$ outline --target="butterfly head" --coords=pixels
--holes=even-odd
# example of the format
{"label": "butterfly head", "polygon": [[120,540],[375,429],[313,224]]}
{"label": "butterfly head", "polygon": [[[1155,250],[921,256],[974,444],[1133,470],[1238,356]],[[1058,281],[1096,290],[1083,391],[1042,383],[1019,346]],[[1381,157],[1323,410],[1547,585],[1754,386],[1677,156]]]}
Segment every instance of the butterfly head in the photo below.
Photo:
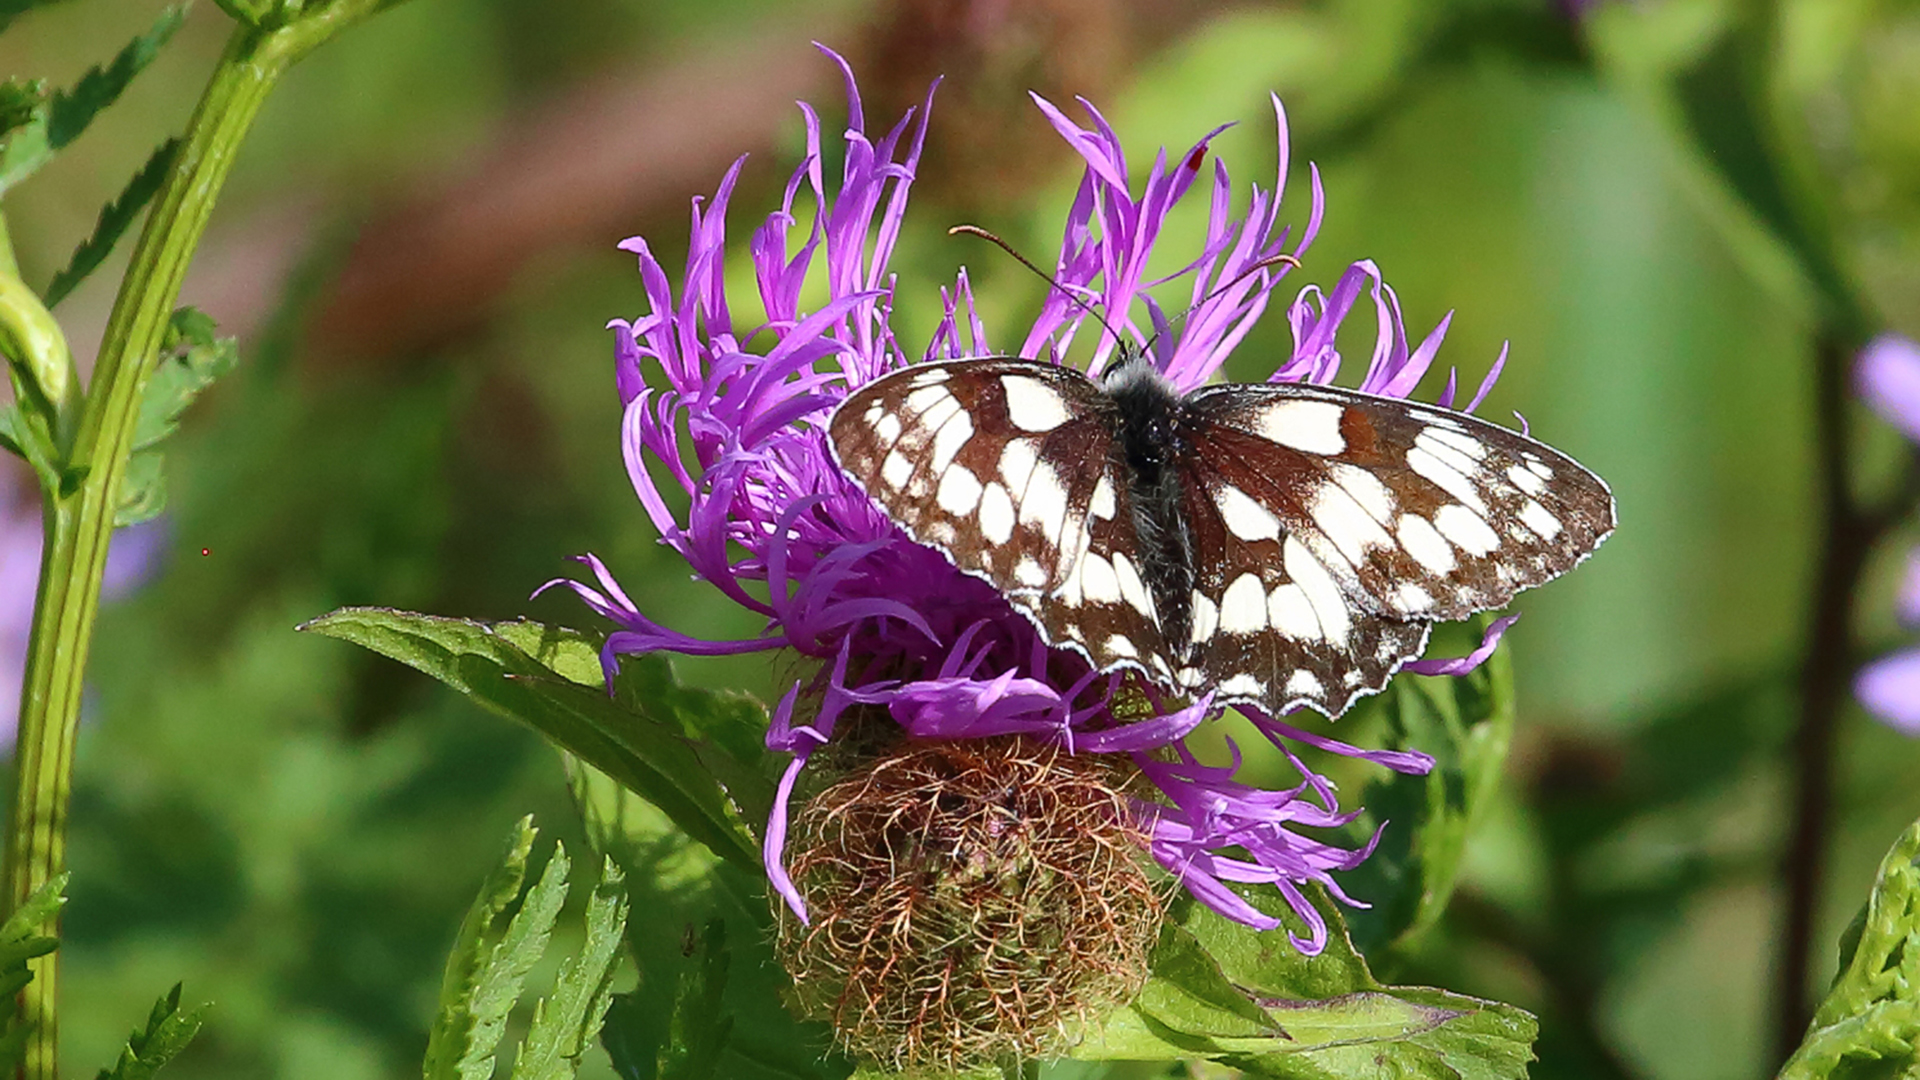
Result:
{"label": "butterfly head", "polygon": [[1114,361],[1100,377],[1100,387],[1113,404],[1118,414],[1120,442],[1131,465],[1151,477],[1166,464],[1168,454],[1177,448],[1177,425],[1181,395],[1139,347],[1123,344]]}

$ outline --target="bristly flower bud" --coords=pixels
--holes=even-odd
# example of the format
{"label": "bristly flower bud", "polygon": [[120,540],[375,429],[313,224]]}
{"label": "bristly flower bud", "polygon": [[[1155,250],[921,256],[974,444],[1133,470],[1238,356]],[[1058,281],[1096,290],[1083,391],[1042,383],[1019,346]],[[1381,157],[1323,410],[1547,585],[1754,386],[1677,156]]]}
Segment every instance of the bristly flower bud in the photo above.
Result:
{"label": "bristly flower bud", "polygon": [[791,877],[813,919],[805,925],[776,897],[781,952],[803,1013],[832,1024],[848,1052],[896,1070],[958,1070],[1012,1057],[1056,1057],[1071,1049],[1088,1023],[1131,998],[1145,981],[1162,905],[1142,863],[1147,835],[1111,757],[1067,754],[1060,746],[1019,737],[961,741],[923,741],[894,737],[875,752],[834,752],[816,774],[825,785],[798,809],[788,851]]}

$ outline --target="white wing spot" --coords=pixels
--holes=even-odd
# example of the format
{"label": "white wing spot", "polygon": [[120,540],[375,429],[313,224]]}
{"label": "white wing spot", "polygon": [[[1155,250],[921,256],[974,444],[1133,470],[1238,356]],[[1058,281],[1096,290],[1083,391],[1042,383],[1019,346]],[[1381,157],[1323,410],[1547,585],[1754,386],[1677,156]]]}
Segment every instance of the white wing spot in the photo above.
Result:
{"label": "white wing spot", "polygon": [[1116,553],[1113,557],[1113,565],[1122,598],[1149,620],[1157,622],[1153,603],[1141,577],[1125,553]]}
{"label": "white wing spot", "polygon": [[953,400],[950,392],[936,385],[920,385],[920,378],[916,377],[915,381],[919,388],[908,393],[902,403],[912,412],[923,415],[937,405],[945,401]]}
{"label": "white wing spot", "polygon": [[1266,594],[1259,577],[1250,572],[1242,574],[1229,585],[1220,599],[1220,631],[1232,634],[1253,634],[1268,626]]}
{"label": "white wing spot", "polygon": [[1218,683],[1218,692],[1231,696],[1259,697],[1264,694],[1265,686],[1263,681],[1249,673],[1238,673]]}
{"label": "white wing spot", "polygon": [[1030,555],[1022,554],[1014,569],[1014,579],[1019,585],[1036,588],[1042,587],[1049,581],[1046,569]]}
{"label": "white wing spot", "polygon": [[1183,667],[1174,675],[1175,684],[1185,688],[1195,688],[1205,683],[1205,674],[1197,668],[1191,667]]}
{"label": "white wing spot", "polygon": [[1272,626],[1288,637],[1303,641],[1318,641],[1322,636],[1319,620],[1305,592],[1298,584],[1288,583],[1277,587],[1268,598],[1268,617]]}
{"label": "white wing spot", "polygon": [[1131,659],[1139,658],[1139,652],[1129,638],[1116,634],[1109,637],[1105,644],[1106,651],[1111,654]]}
{"label": "white wing spot", "polygon": [[1545,479],[1533,471],[1517,464],[1509,467],[1506,471],[1507,478],[1522,491],[1529,495],[1538,496],[1546,487]]}
{"label": "white wing spot", "polygon": [[949,547],[953,546],[957,539],[957,534],[951,522],[940,520],[929,523],[924,530],[924,536],[927,541]]}
{"label": "white wing spot", "polygon": [[1499,548],[1499,538],[1481,516],[1464,506],[1451,504],[1441,508],[1434,516],[1434,524],[1439,532],[1461,550],[1476,556],[1484,556]]}
{"label": "white wing spot", "polygon": [[1415,614],[1432,609],[1434,597],[1423,587],[1413,582],[1403,582],[1395,589],[1394,598],[1396,605],[1400,610],[1410,614]]}
{"label": "white wing spot", "polygon": [[1484,459],[1489,451],[1486,444],[1463,432],[1450,428],[1435,426],[1429,426],[1416,439],[1429,438],[1452,448],[1476,462]]}
{"label": "white wing spot", "polygon": [[868,406],[864,415],[864,421],[870,426],[876,425],[886,413],[884,401],[877,396]]}
{"label": "white wing spot", "polygon": [[1241,540],[1254,541],[1279,538],[1282,526],[1276,516],[1238,487],[1228,484],[1221,487],[1214,495],[1214,499],[1230,532]]}
{"label": "white wing spot", "polygon": [[1220,612],[1218,606],[1202,592],[1196,589],[1192,592],[1191,615],[1191,641],[1195,644],[1200,644],[1210,639],[1218,629]]}
{"label": "white wing spot", "polygon": [[1048,464],[1036,462],[1020,503],[1020,519],[1037,525],[1048,541],[1057,542],[1068,512],[1067,493],[1055,471]]}
{"label": "white wing spot", "polygon": [[1391,492],[1375,474],[1364,468],[1344,463],[1334,463],[1330,470],[1334,480],[1376,521],[1383,524],[1392,520],[1395,507],[1395,500]]}
{"label": "white wing spot", "polygon": [[868,421],[872,426],[881,445],[890,445],[897,442],[902,432],[902,424],[897,414],[886,413],[877,417],[873,414],[880,410],[869,410]]}
{"label": "white wing spot", "polygon": [[1122,594],[1119,581],[1112,565],[1099,555],[1088,553],[1081,558],[1078,574],[1085,598],[1090,601],[1109,604],[1119,602]]}
{"label": "white wing spot", "polygon": [[1316,697],[1324,693],[1324,688],[1319,678],[1309,671],[1302,669],[1293,672],[1286,685],[1286,693],[1291,696],[1308,697]]}
{"label": "white wing spot", "polygon": [[1309,400],[1282,400],[1259,408],[1255,421],[1257,433],[1270,440],[1303,452],[1325,455],[1339,454],[1347,447],[1339,427],[1345,408],[1337,403]]}
{"label": "white wing spot", "polygon": [[1112,520],[1117,512],[1114,487],[1110,475],[1103,474],[1093,493],[1089,505],[1089,513],[1096,518],[1103,520]]}
{"label": "white wing spot", "polygon": [[1550,480],[1554,477],[1552,470],[1538,458],[1528,455],[1526,459],[1526,467],[1532,472],[1543,480]]}
{"label": "white wing spot", "polygon": [[1016,522],[1015,510],[1006,489],[998,481],[987,483],[979,502],[978,519],[982,534],[992,545],[1004,545],[1012,536]]}
{"label": "white wing spot", "polygon": [[1448,433],[1428,428],[1420,432],[1415,440],[1414,446],[1431,454],[1465,476],[1471,477],[1481,469],[1477,458],[1463,451],[1454,443],[1444,438]]}
{"label": "white wing spot", "polygon": [[883,462],[881,470],[881,478],[891,488],[902,489],[913,474],[913,462],[897,450],[889,451]]}
{"label": "white wing spot", "polygon": [[1425,518],[1409,513],[1401,515],[1398,522],[1398,537],[1402,547],[1425,569],[1436,575],[1450,574],[1458,565],[1453,550],[1444,537]]}
{"label": "white wing spot", "polygon": [[1004,390],[1009,417],[1014,425],[1026,431],[1040,433],[1051,431],[1072,417],[1060,396],[1048,385],[1030,377],[1018,375],[1001,375],[1001,382]]}
{"label": "white wing spot", "polygon": [[1289,537],[1284,543],[1284,564],[1286,573],[1301,589],[1313,607],[1323,638],[1340,649],[1346,646],[1351,620],[1345,596],[1329,572],[1311,552],[1294,537]]}
{"label": "white wing spot", "polygon": [[962,466],[954,466],[946,471],[942,477],[936,495],[936,501],[942,509],[957,517],[972,514],[978,507],[983,488],[971,471]]}
{"label": "white wing spot", "polygon": [[1524,506],[1519,516],[1520,520],[1544,539],[1551,541],[1562,531],[1562,524],[1556,517],[1537,501],[1529,499]]}
{"label": "white wing spot", "polygon": [[1465,474],[1435,455],[1417,445],[1408,451],[1406,464],[1417,473],[1445,491],[1451,496],[1477,513],[1485,513],[1485,505],[1477,489]]}
{"label": "white wing spot", "polygon": [[937,472],[945,471],[974,432],[974,427],[968,414],[963,410],[957,412],[941,426],[933,439],[930,462],[931,468]]}
{"label": "white wing spot", "polygon": [[1364,564],[1367,548],[1391,546],[1392,539],[1381,526],[1344,487],[1330,483],[1321,486],[1316,493],[1310,513],[1314,523],[1356,570]]}
{"label": "white wing spot", "polygon": [[1012,440],[1002,448],[999,464],[999,471],[1005,485],[1018,503],[1024,495],[1038,459],[1034,445],[1028,440]]}

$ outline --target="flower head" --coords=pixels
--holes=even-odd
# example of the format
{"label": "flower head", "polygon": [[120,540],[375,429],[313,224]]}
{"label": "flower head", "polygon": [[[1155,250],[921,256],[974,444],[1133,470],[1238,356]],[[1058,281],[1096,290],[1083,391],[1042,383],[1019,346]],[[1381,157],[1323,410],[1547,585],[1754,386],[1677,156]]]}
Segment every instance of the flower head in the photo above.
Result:
{"label": "flower head", "polygon": [[[1209,699],[1168,703],[1047,644],[991,585],[958,572],[941,554],[913,543],[833,462],[824,435],[826,417],[851,390],[907,363],[994,353],[963,270],[943,295],[945,315],[925,348],[909,352],[890,322],[896,284],[888,269],[920,157],[932,98],[877,135],[870,131],[850,68],[829,51],[845,76],[849,112],[839,176],[828,182],[822,121],[805,104],[806,152],[781,201],[747,242],[766,321],[737,326],[725,294],[726,213],[740,165],[728,170],[711,201],[695,200],[688,263],[677,285],[640,238],[621,245],[637,256],[650,311],[633,321],[615,320],[617,383],[625,409],[622,446],[635,490],[661,536],[713,588],[766,620],[760,637],[714,642],[676,632],[638,610],[597,558],[584,556],[594,582],[561,581],[617,626],[602,656],[610,675],[620,655],[663,649],[697,655],[787,648],[818,661],[816,673],[793,684],[774,710],[767,745],[791,756],[764,839],[765,868],[776,890],[803,921],[809,912],[785,865],[788,807],[803,767],[852,717],[881,716],[916,739],[1019,737],[1080,754],[1127,755],[1160,797],[1131,800],[1153,857],[1215,910],[1258,928],[1280,925],[1238,897],[1227,882],[1273,883],[1309,928],[1296,945],[1317,953],[1327,932],[1300,889],[1316,881],[1344,899],[1330,873],[1359,864],[1372,845],[1349,851],[1300,831],[1341,826],[1356,816],[1289,747],[1299,741],[1416,774],[1432,767],[1421,754],[1363,751],[1246,710],[1301,773],[1298,786],[1277,792],[1251,788],[1192,757],[1182,740],[1216,710]],[[1213,378],[1315,238],[1324,206],[1318,171],[1309,167],[1309,211],[1298,233],[1279,222],[1288,151],[1286,116],[1275,98],[1280,168],[1271,191],[1255,186],[1239,214],[1225,164],[1206,161],[1214,130],[1174,159],[1161,152],[1136,188],[1118,136],[1089,102],[1090,128],[1036,95],[1039,111],[1085,162],[1054,269],[1056,284],[1031,325],[996,337],[1026,357],[1061,358],[1081,333],[1096,333],[1087,367],[1096,374],[1123,344],[1152,342],[1152,363],[1182,391]],[[1431,366],[1447,325],[1411,343],[1395,295],[1370,261],[1351,265],[1329,289],[1303,288],[1285,311],[1295,345],[1272,379],[1330,383],[1343,366],[1334,333],[1363,297],[1370,297],[1377,332],[1360,388],[1405,397]],[[1150,280],[1146,268],[1173,208],[1200,189],[1209,201],[1205,242],[1175,274]],[[1185,316],[1170,320],[1148,290],[1181,288]],[[1415,663],[1412,670],[1458,673],[1485,656]],[[808,278],[826,283],[826,299],[813,307],[801,299]]]}

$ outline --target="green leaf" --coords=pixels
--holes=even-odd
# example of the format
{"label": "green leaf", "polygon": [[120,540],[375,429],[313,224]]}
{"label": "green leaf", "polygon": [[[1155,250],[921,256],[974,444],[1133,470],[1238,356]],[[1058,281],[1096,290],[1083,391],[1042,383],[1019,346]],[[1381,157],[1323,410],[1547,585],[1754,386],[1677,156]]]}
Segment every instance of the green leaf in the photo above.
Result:
{"label": "green leaf", "polygon": [[518,823],[500,868],[489,877],[464,921],[442,983],[440,1007],[432,1030],[423,1071],[426,1080],[490,1080],[494,1071],[494,1055],[510,1012],[519,999],[526,976],[543,955],[567,892],[569,865],[563,846],[557,844],[539,880],[531,889],[503,932],[496,937],[493,928],[502,912],[519,893],[535,831],[529,816]]}
{"label": "green leaf", "polygon": [[655,1074],[660,1080],[715,1080],[721,1056],[731,1033],[735,1018],[725,1010],[723,1001],[731,955],[727,945],[725,920],[709,920],[701,939],[699,963],[682,971],[677,990],[666,1045],[661,1049]]}
{"label": "green leaf", "polygon": [[[1176,904],[1173,919],[1214,965],[1196,964],[1192,948],[1156,949],[1152,979],[1135,1002],[1119,1010],[1074,1052],[1076,1058],[1095,1060],[1147,1060],[1202,1055],[1258,1076],[1312,1080],[1345,1076],[1374,1075],[1441,1080],[1507,1080],[1525,1076],[1538,1026],[1533,1017],[1514,1007],[1428,988],[1383,986],[1373,976],[1346,934],[1339,911],[1317,886],[1307,892],[1328,927],[1328,942],[1319,956],[1305,956],[1289,941],[1289,934],[1304,935],[1306,926],[1271,890],[1242,889],[1248,902],[1283,919],[1284,931],[1258,932],[1189,900]],[[1244,1005],[1223,1001],[1224,986],[1238,992]]]}
{"label": "green leaf", "polygon": [[163,455],[155,450],[131,454],[123,477],[119,499],[115,512],[114,527],[120,528],[157,517],[165,509],[167,498]]}
{"label": "green leaf", "polygon": [[45,101],[45,81],[13,78],[0,83],[0,140],[8,137],[16,130],[34,122]]}
{"label": "green leaf", "polygon": [[1471,832],[1498,790],[1512,738],[1514,711],[1510,654],[1503,646],[1472,674],[1460,677],[1402,676],[1378,700],[1388,719],[1390,748],[1421,750],[1436,759],[1433,771],[1424,777],[1394,773],[1370,784],[1361,801],[1368,811],[1356,824],[1356,840],[1363,843],[1384,821],[1387,825],[1373,854],[1342,883],[1373,906],[1349,913],[1349,927],[1360,950],[1377,958],[1382,950],[1407,945],[1429,930],[1442,915],[1457,882]]}
{"label": "green leaf", "polygon": [[1920,1069],[1920,820],[1905,831],[1883,861],[1865,911],[1843,938],[1841,970],[1811,1023],[1808,1036],[1779,1074],[1781,1080],[1812,1080],[1834,1076],[1906,1076]]}
{"label": "green leaf", "polygon": [[[53,952],[58,946],[58,939],[41,934],[41,930],[51,924],[66,901],[63,893],[69,875],[63,874],[41,887],[0,925],[0,1000],[10,1000],[34,978],[28,961]],[[21,1060],[30,1027],[9,1016],[5,1028],[0,1030],[0,1071],[10,1071]]]}
{"label": "green leaf", "polygon": [[167,7],[148,31],[134,39],[107,65],[90,69],[71,90],[56,91],[49,104],[47,123],[47,140],[51,151],[57,152],[76,139],[100,112],[119,98],[135,76],[150,63],[183,22],[186,10],[184,4]]}
{"label": "green leaf", "polygon": [[44,295],[46,306],[53,307],[96,269],[158,191],[172,165],[181,141],[173,137],[158,147],[117,196],[101,210],[94,232],[76,248],[65,267],[54,275]]}
{"label": "green leaf", "polygon": [[[55,154],[76,139],[100,112],[117,100],[134,77],[149,64],[183,21],[185,6],[173,6],[164,10],[151,28],[128,44],[107,66],[91,68],[71,89],[58,90],[31,110],[30,119],[11,128],[0,151],[0,196],[43,167]],[[25,91],[13,90],[6,99],[15,116],[28,99]],[[0,20],[7,16],[0,10]]]}
{"label": "green leaf", "polygon": [[[590,840],[625,869],[632,905],[647,916],[630,921],[626,937],[640,977],[634,991],[616,996],[600,1035],[618,1074],[626,1080],[655,1080],[677,1011],[696,968],[711,964],[712,922],[724,922],[729,962],[723,987],[716,990],[719,1012],[738,1018],[720,1048],[716,1075],[727,1080],[842,1080],[853,1066],[832,1051],[832,1031],[826,1024],[798,1019],[785,1005],[792,986],[772,949],[774,934],[763,870],[725,862],[677,828],[663,812],[594,768],[570,757],[568,771]],[[708,987],[720,986],[715,972],[706,973]]]}
{"label": "green leaf", "polygon": [[[492,928],[497,919],[520,893],[530,850],[537,833],[530,814],[518,821],[500,865],[489,875],[462,922],[443,977],[439,1009],[430,1034],[423,1072],[427,1080],[455,1080],[462,1075],[460,1064],[487,1033],[473,1008],[492,955]],[[491,1041],[477,1053],[487,1055],[500,1038],[497,1028],[491,1032]]]}
{"label": "green leaf", "polygon": [[177,982],[168,993],[157,1001],[143,1030],[132,1033],[118,1060],[112,1068],[99,1070],[96,1080],[148,1080],[187,1046],[199,1031],[208,1005],[204,1004],[183,1013],[179,1007],[183,986]]}
{"label": "green leaf", "polygon": [[579,954],[563,963],[551,994],[537,1005],[528,1034],[515,1058],[513,1080],[569,1080],[577,1074],[581,1057],[594,1042],[611,1002],[611,986],[629,908],[620,870],[609,859],[603,861],[602,877],[590,898],[586,914],[586,940]]}
{"label": "green leaf", "polygon": [[305,624],[300,628],[351,641],[429,674],[495,712],[526,724],[658,806],[677,826],[722,857],[758,872],[759,846],[715,774],[734,774],[739,785],[731,793],[743,807],[770,803],[764,777],[737,762],[722,764],[727,756],[714,743],[698,741],[701,723],[735,723],[741,700],[677,688],[663,657],[640,657],[629,668],[655,667],[653,674],[631,676],[650,683],[663,697],[645,702],[610,696],[596,684],[598,643],[580,633],[523,621],[492,624],[374,608],[345,608]]}
{"label": "green leaf", "polygon": [[238,365],[235,338],[216,338],[214,320],[195,309],[186,307],[173,312],[159,362],[144,389],[127,471],[122,481],[115,523],[117,528],[152,518],[164,509],[166,501],[163,458],[156,446],[175,432],[186,409],[213,382]]}

